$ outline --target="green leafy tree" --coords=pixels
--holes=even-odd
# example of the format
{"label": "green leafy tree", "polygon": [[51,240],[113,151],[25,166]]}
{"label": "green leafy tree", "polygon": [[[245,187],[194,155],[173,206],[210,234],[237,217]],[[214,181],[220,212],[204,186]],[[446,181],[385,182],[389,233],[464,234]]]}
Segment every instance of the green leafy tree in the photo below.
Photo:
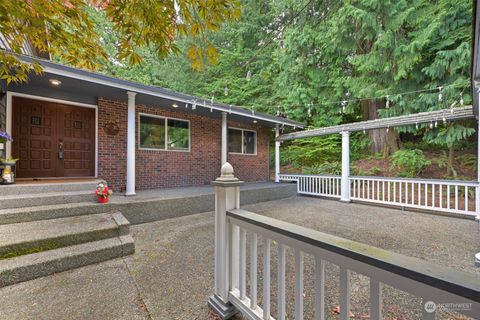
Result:
{"label": "green leafy tree", "polygon": [[[140,64],[147,53],[144,48],[151,48],[159,59],[180,51],[177,40],[188,35],[189,41],[186,52],[195,69],[200,69],[208,61],[215,63],[218,58],[217,50],[208,39],[207,34],[218,31],[225,21],[237,19],[240,13],[238,0],[207,1],[199,0],[171,0],[167,1],[147,0],[120,0],[98,1],[70,0],[71,1],[55,0],[43,1],[34,0],[30,1],[0,1],[0,32],[4,37],[10,52],[0,50],[0,78],[10,82],[26,81],[31,68],[38,73],[42,68],[37,64],[26,64],[10,53],[20,54],[23,47],[30,46],[41,52],[48,52],[54,57],[71,65],[95,70],[106,60],[110,59],[119,63]],[[100,37],[97,27],[88,12],[91,7],[104,12],[104,16],[109,22],[116,39],[114,47],[106,50]]]}

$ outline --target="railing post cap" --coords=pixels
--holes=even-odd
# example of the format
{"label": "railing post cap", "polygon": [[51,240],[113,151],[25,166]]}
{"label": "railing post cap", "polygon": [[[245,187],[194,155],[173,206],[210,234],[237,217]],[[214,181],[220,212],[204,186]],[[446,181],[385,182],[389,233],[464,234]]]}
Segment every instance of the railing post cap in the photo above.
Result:
{"label": "railing post cap", "polygon": [[244,184],[244,182],[239,180],[239,179],[234,176],[234,170],[231,164],[227,162],[222,166],[221,171],[221,176],[216,179],[216,180],[211,183],[214,185],[240,185]]}

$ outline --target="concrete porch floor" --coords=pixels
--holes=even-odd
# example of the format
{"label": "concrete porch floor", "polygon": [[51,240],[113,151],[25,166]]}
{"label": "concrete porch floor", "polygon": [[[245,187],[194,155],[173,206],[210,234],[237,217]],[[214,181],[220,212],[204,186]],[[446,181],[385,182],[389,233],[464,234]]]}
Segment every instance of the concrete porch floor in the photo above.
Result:
{"label": "concrete porch floor", "polygon": [[[198,214],[133,226],[130,230],[136,242],[136,253],[131,256],[69,271],[0,289],[0,319],[159,319],[210,319],[206,302],[213,289],[214,231],[213,212]],[[473,266],[473,253],[480,251],[478,236],[478,223],[468,220],[354,204],[346,204],[336,201],[305,197],[292,197],[286,199],[244,206],[248,210],[389,250],[416,257],[478,275],[480,271]],[[384,304],[386,319],[418,319],[419,306],[403,311],[404,304],[412,301],[402,296]],[[355,306],[360,303],[369,304],[359,292],[366,288],[356,275],[352,278],[354,319],[364,319],[364,310]],[[312,271],[309,260],[305,264],[305,309],[311,308]],[[335,300],[336,294],[332,284],[327,283],[327,298],[329,319],[337,318],[330,311],[338,304]],[[293,267],[291,256],[287,268],[287,291],[291,292]],[[272,288],[272,312],[275,317],[275,288]],[[464,319],[449,314],[436,319]],[[335,275],[335,270],[327,267],[327,275]],[[272,267],[275,263],[275,246],[272,250]],[[305,312],[305,320],[313,318],[311,313]],[[286,310],[292,310],[291,303]],[[277,272],[273,267],[272,276]]]}

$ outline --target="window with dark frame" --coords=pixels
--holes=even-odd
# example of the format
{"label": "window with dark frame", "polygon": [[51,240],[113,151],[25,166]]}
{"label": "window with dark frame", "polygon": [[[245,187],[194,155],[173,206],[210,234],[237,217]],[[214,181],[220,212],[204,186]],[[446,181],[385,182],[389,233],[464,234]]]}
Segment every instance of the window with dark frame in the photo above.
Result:
{"label": "window with dark frame", "polygon": [[256,131],[242,129],[228,128],[228,152],[232,153],[245,154],[256,154],[256,148],[257,140]]}
{"label": "window with dark frame", "polygon": [[147,149],[169,150],[184,151],[188,151],[190,147],[190,130],[188,121],[168,118],[145,115],[141,114],[139,117],[139,144],[140,148]]}

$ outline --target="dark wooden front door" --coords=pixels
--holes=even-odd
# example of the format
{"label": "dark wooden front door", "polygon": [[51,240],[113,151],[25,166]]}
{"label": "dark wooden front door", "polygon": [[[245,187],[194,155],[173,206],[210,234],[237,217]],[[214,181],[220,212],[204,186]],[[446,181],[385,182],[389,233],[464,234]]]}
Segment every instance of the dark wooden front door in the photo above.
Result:
{"label": "dark wooden front door", "polygon": [[16,97],[14,97],[12,106],[13,130],[12,156],[20,159],[17,163],[17,178],[64,177],[84,177],[94,176],[95,172],[95,110],[93,109]]}

